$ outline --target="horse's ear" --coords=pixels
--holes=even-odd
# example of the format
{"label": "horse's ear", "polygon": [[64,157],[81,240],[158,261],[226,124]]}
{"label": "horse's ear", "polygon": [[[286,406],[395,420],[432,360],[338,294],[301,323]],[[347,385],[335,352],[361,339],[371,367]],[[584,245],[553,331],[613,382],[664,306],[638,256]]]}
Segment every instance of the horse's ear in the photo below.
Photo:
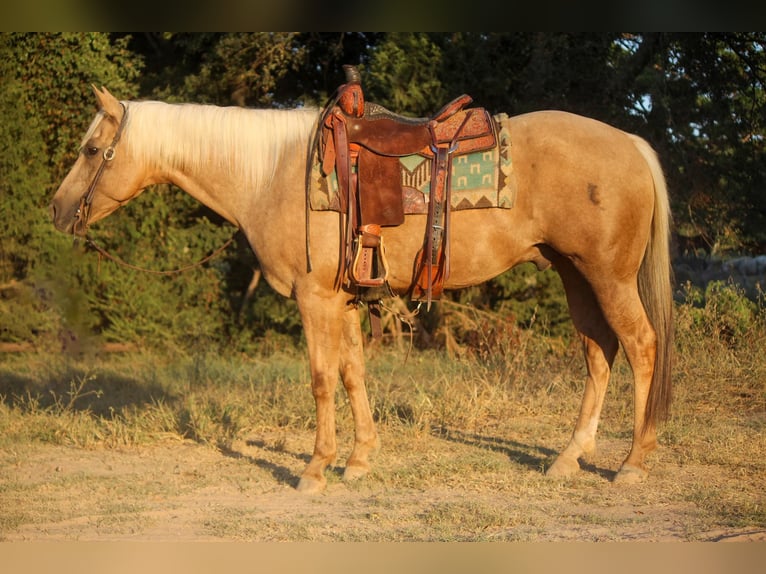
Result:
{"label": "horse's ear", "polygon": [[104,87],[99,90],[95,85],[91,85],[97,100],[100,109],[104,110],[106,114],[118,120],[122,117],[123,110],[121,105],[117,99]]}

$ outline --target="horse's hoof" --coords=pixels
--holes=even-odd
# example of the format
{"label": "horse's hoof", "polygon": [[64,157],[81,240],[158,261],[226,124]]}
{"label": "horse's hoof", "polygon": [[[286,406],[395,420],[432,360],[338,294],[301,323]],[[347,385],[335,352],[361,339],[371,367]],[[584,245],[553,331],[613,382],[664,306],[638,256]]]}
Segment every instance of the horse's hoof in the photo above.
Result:
{"label": "horse's hoof", "polygon": [[308,476],[302,476],[296,488],[297,491],[303,494],[316,494],[322,492],[326,486],[326,479],[323,477],[320,479]]}
{"label": "horse's hoof", "polygon": [[559,456],[545,473],[547,477],[554,478],[565,478],[573,475],[579,471],[580,467],[578,461],[572,458]]}
{"label": "horse's hoof", "polygon": [[648,475],[647,471],[641,468],[624,464],[615,476],[613,482],[616,484],[636,484],[644,481]]}
{"label": "horse's hoof", "polygon": [[343,476],[344,481],[352,481],[357,480],[364,477],[369,473],[370,469],[368,465],[348,465],[345,469]]}

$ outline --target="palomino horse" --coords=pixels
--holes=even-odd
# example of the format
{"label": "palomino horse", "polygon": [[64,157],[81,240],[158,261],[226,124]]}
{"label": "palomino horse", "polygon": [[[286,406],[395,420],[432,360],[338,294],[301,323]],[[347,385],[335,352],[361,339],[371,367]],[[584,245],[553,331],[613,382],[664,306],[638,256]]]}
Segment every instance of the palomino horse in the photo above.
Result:
{"label": "palomino horse", "polygon": [[[518,188],[513,209],[490,208],[455,211],[451,217],[451,273],[443,287],[455,290],[484,282],[522,262],[534,262],[540,270],[553,265],[562,277],[573,322],[582,341],[587,368],[583,401],[571,439],[546,473],[554,477],[568,476],[579,469],[578,457],[594,450],[597,427],[613,362],[621,344],[634,374],[633,444],[614,481],[632,483],[646,478],[645,456],[656,447],[656,425],[669,411],[672,307],[669,250],[669,205],[664,178],[655,153],[644,140],[595,120],[559,111],[543,111],[510,118],[513,168]],[[327,484],[323,473],[336,456],[334,395],[339,375],[348,394],[355,426],[354,445],[344,471],[344,479],[355,479],[370,472],[369,456],[379,443],[365,387],[365,370],[359,313],[351,294],[336,284],[341,255],[339,213],[313,210],[310,215],[311,270],[307,262],[304,188],[307,150],[317,124],[318,110],[253,110],[189,104],[175,105],[152,101],[119,102],[106,90],[94,89],[100,109],[82,141],[79,157],[52,199],[51,211],[57,230],[84,236],[89,224],[102,219],[155,183],[173,183],[238,227],[248,239],[268,283],[282,295],[296,299],[305,330],[317,416],[314,452],[298,483],[299,491],[319,491]],[[394,293],[407,293],[413,283],[413,262],[422,244],[425,215],[408,215],[403,225],[383,229],[389,269],[388,280]]]}

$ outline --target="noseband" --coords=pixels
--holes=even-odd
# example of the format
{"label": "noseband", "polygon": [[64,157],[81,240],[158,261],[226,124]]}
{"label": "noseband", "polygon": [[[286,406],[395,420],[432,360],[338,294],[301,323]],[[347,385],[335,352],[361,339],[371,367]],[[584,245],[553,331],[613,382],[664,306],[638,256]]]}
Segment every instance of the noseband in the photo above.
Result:
{"label": "noseband", "polygon": [[87,232],[90,209],[92,203],[96,188],[107,164],[113,160],[115,156],[115,148],[121,137],[128,115],[128,108],[120,101],[124,113],[111,144],[105,149],[102,155],[102,161],[90,185],[80,200],[78,208],[74,215],[73,234],[77,235],[79,230],[83,236]]}

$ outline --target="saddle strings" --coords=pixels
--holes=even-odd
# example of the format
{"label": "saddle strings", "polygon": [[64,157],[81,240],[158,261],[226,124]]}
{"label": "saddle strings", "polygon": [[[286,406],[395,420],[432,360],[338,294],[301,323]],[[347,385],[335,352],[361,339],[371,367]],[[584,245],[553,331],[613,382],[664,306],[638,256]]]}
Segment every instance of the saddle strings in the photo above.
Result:
{"label": "saddle strings", "polygon": [[[418,303],[416,308],[412,310],[407,310],[406,313],[387,305],[382,300],[377,303],[386,311],[387,311],[397,320],[409,326],[409,345],[405,357],[404,364],[406,364],[414,345],[414,321],[420,311],[422,305],[422,301]],[[400,296],[395,296],[393,300],[402,304],[399,307],[407,308]]]}

